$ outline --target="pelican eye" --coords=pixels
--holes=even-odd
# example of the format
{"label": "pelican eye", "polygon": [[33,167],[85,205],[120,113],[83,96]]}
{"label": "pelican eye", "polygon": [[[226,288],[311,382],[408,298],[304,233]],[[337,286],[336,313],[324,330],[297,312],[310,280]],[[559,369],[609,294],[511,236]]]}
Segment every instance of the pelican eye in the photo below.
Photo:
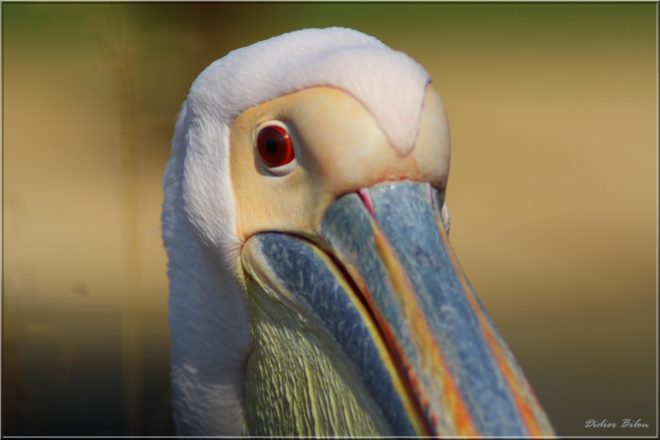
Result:
{"label": "pelican eye", "polygon": [[295,160],[295,154],[292,141],[285,127],[278,125],[268,125],[260,129],[257,138],[257,150],[262,161],[268,168],[275,169],[286,166]]}

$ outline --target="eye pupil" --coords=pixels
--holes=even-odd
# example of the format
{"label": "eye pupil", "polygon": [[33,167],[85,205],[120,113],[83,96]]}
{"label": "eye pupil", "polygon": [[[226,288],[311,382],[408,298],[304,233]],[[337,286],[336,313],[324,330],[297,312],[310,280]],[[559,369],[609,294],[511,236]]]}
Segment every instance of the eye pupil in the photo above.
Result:
{"label": "eye pupil", "polygon": [[257,150],[263,163],[270,168],[275,168],[283,166],[293,161],[295,154],[291,140],[285,128],[278,125],[271,125],[263,128],[259,131],[257,138]]}
{"label": "eye pupil", "polygon": [[277,153],[277,140],[273,139],[269,139],[266,144],[266,149],[269,154],[273,155]]}

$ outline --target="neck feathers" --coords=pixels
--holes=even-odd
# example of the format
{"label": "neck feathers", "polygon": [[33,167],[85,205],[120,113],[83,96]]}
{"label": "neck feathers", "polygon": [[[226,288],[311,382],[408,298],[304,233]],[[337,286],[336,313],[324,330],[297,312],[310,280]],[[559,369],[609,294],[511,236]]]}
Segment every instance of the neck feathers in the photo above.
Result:
{"label": "neck feathers", "polygon": [[172,348],[171,363],[176,425],[179,434],[196,435],[241,435],[244,427],[242,406],[245,362],[249,348],[249,323],[244,296],[225,264],[197,238],[192,225],[185,212],[182,186],[186,151],[180,125],[185,118],[185,108],[178,122],[171,156],[165,173],[164,184],[165,199],[162,218],[163,237],[168,254],[168,273],[170,281],[169,317]]}

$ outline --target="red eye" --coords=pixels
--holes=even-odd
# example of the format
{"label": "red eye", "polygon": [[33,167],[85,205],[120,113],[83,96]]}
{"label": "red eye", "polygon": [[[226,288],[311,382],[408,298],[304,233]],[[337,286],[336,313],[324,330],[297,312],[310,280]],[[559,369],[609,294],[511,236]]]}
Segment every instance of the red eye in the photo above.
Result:
{"label": "red eye", "polygon": [[295,154],[291,140],[286,130],[282,127],[275,125],[269,125],[260,130],[257,139],[257,148],[263,162],[269,167],[276,168],[288,164],[295,158]]}

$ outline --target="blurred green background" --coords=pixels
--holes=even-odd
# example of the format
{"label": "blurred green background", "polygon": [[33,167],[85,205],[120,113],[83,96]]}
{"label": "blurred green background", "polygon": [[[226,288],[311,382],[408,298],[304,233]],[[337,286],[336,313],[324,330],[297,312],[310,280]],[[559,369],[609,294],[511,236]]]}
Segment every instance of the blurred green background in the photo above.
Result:
{"label": "blurred green background", "polygon": [[[452,168],[447,198],[453,219],[451,239],[461,263],[536,390],[560,435],[652,435],[656,433],[656,193],[657,174],[656,5],[599,3],[267,4],[2,4],[3,83],[3,283],[2,434],[73,435],[172,434],[169,386],[166,259],[160,237],[161,179],[178,110],[192,81],[205,66],[233,49],[294,29],[339,25],[359,29],[412,56],[427,68],[448,109],[453,139]],[[621,422],[622,418],[641,419],[647,429],[586,429],[587,419]]]}

